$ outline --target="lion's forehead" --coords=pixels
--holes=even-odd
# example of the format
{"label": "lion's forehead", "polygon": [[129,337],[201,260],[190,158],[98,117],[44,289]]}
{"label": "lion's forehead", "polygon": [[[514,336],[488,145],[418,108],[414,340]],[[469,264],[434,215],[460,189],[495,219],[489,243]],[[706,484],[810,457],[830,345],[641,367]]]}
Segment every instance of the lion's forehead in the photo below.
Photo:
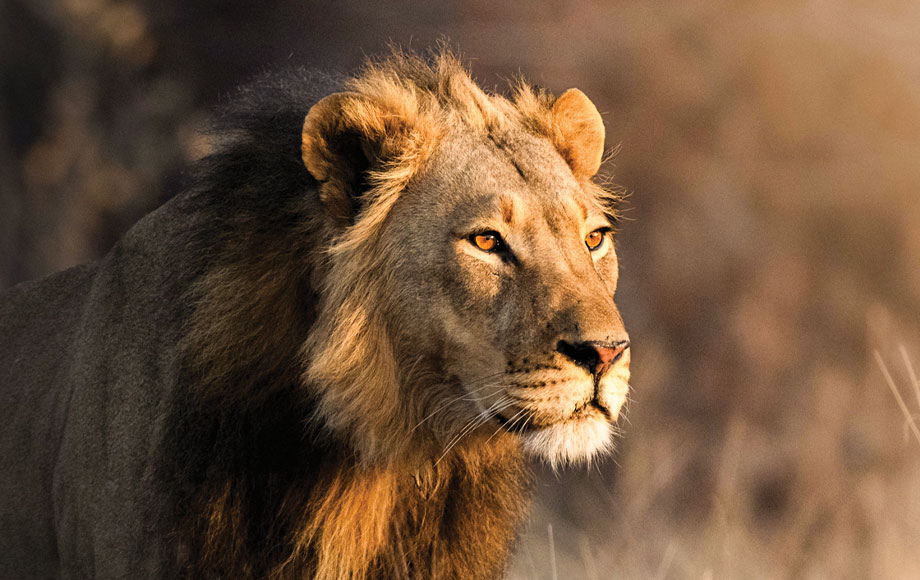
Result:
{"label": "lion's forehead", "polygon": [[462,219],[464,215],[487,213],[508,214],[510,209],[516,218],[545,219],[553,229],[569,227],[569,222],[583,221],[591,213],[600,213],[600,203],[579,185],[568,166],[550,142],[521,130],[504,132],[500,135],[486,135],[457,131],[446,139],[431,160],[432,167],[426,174],[426,191],[438,190],[434,200],[440,208],[449,212],[452,219]]}

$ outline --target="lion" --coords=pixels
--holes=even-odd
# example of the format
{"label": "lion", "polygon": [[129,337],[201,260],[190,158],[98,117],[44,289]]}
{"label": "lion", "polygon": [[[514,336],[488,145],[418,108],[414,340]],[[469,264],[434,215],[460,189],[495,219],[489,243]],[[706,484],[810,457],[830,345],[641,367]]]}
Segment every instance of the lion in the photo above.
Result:
{"label": "lion", "polygon": [[610,450],[629,383],[630,342],[614,299],[619,273],[613,238],[619,195],[593,182],[604,155],[604,124],[594,104],[577,88],[556,96],[521,81],[505,96],[478,87],[459,58],[445,50],[426,56],[400,52],[371,62],[345,80],[303,72],[263,79],[240,91],[230,108],[215,119],[214,152],[199,163],[186,190],[137,224],[101,261],[18,286],[1,296],[0,329],[0,578],[144,577],[361,579],[366,578],[499,578],[531,496],[528,456],[556,466],[588,462]]}

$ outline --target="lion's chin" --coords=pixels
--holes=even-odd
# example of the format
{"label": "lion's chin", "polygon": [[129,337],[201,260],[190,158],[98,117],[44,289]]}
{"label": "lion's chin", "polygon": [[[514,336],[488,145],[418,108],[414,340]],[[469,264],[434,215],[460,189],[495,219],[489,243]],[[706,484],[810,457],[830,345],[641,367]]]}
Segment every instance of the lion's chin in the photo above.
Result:
{"label": "lion's chin", "polygon": [[612,451],[614,430],[612,425],[605,418],[598,416],[571,419],[528,431],[522,435],[524,448],[527,453],[541,459],[554,468],[572,464],[589,463],[595,458]]}

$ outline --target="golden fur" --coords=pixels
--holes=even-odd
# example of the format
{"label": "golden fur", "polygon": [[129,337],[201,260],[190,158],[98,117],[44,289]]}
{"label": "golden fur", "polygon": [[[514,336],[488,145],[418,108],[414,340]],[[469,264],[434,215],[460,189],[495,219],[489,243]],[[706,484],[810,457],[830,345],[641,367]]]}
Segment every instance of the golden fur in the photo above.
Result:
{"label": "golden fur", "polygon": [[[503,362],[505,374],[519,377],[519,382],[477,393],[453,358],[471,343],[471,358],[484,369],[493,363],[495,348],[479,354],[469,328],[484,328],[488,321],[453,319],[465,309],[432,298],[439,290],[408,284],[394,269],[409,242],[396,237],[394,226],[421,214],[411,206],[438,189],[445,148],[479,138],[506,153],[522,178],[534,171],[517,152],[523,146],[562,159],[549,176],[579,193],[569,205],[588,215],[612,217],[615,196],[590,182],[602,159],[604,131],[599,114],[581,92],[572,89],[559,99],[520,82],[510,99],[482,91],[455,57],[443,52],[430,59],[402,53],[369,65],[340,91],[322,99],[309,110],[302,127],[300,158],[316,185],[316,200],[295,211],[300,220],[281,236],[245,214],[231,220],[232,227],[247,234],[215,243],[214,261],[196,288],[196,306],[184,348],[196,389],[192,409],[245,441],[243,425],[273,445],[289,433],[267,423],[279,409],[295,418],[302,409],[309,435],[292,445],[290,460],[257,477],[248,468],[256,459],[232,449],[218,468],[209,467],[181,513],[178,533],[188,552],[189,573],[194,576],[348,579],[375,578],[482,578],[499,576],[527,498],[523,448],[556,463],[586,459],[609,446],[609,424],[622,406],[628,374],[628,350],[617,364],[615,389],[596,379],[593,403],[605,413],[577,408],[588,403],[531,387],[582,382],[583,372],[555,350],[556,336],[528,360],[523,345]],[[585,304],[563,322],[551,309],[527,328],[553,328],[563,339],[597,328],[597,340],[622,343],[626,334],[611,299],[616,282],[616,263],[612,248],[595,258],[596,275],[579,265],[569,276],[591,276],[592,295],[577,298],[550,276],[535,285],[548,305]],[[473,275],[464,286],[494,298],[493,277],[474,277],[485,268],[503,267],[457,241],[457,261]],[[502,215],[508,224],[541,208],[513,198]],[[479,422],[482,408],[514,411],[506,427]],[[538,431],[523,444],[521,434],[529,427]],[[421,319],[405,312],[424,312],[435,319]],[[515,404],[501,389],[514,387]],[[285,403],[303,398],[303,408]],[[306,453],[298,444],[319,449]]]}

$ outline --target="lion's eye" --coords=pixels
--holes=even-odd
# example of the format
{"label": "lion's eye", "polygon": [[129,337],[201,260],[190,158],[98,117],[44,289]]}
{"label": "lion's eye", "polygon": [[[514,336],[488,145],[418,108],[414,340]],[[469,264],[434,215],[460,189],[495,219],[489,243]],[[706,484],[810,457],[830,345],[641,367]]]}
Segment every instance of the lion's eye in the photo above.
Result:
{"label": "lion's eye", "polygon": [[601,247],[604,241],[607,230],[606,228],[601,228],[591,232],[586,236],[585,241],[586,245],[590,251],[596,251]]}
{"label": "lion's eye", "polygon": [[479,249],[486,252],[495,252],[502,248],[504,243],[500,235],[494,230],[471,235],[469,240]]}

